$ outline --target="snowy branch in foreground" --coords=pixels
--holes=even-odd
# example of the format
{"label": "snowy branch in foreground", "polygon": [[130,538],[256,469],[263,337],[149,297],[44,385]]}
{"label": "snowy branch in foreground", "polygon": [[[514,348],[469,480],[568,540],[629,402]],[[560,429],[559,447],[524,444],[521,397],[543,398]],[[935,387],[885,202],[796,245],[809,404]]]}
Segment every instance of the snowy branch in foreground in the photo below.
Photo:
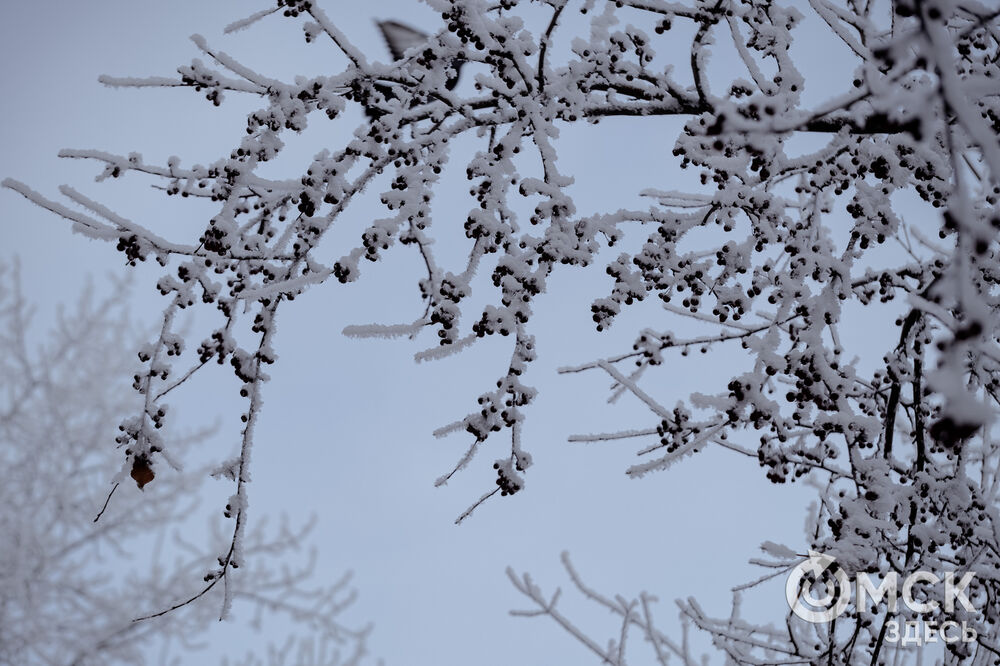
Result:
{"label": "snowy branch in foreground", "polygon": [[[400,326],[347,328],[346,333],[375,335],[433,329],[438,348],[459,348],[493,336],[510,339],[509,358],[466,416],[435,434],[468,433],[455,467],[437,480],[442,484],[493,446],[495,482],[458,520],[489,498],[521,492],[532,459],[520,435],[535,389],[523,382],[537,354],[532,329],[535,302],[554,272],[603,265],[611,286],[591,303],[595,327],[605,331],[624,310],[644,302],[658,305],[630,350],[571,369],[603,371],[614,383],[612,398],[629,393],[650,408],[649,420],[622,431],[652,433],[632,476],[662,470],[712,445],[755,457],[775,484],[807,479],[823,489],[808,547],[831,554],[847,570],[901,575],[950,568],[982,572],[970,594],[980,601],[1000,597],[997,495],[1000,453],[991,434],[1000,401],[1000,253],[996,207],[1000,188],[1000,9],[965,0],[812,0],[808,3],[735,0],[664,2],[427,0],[441,18],[441,28],[385,65],[358,47],[314,1],[278,0],[276,10],[233,23],[233,30],[280,15],[302,28],[306,43],[327,40],[344,56],[329,75],[283,81],[256,71],[197,35],[198,56],[172,79],[104,78],[107,85],[190,87],[216,106],[232,93],[260,100],[238,145],[210,165],[147,164],[141,156],[66,149],[61,156],[97,163],[100,180],[134,175],[154,181],[166,195],[200,199],[216,209],[196,238],[172,240],[64,186],[65,206],[9,178],[3,184],[93,237],[115,242],[129,265],[154,257],[166,270],[157,287],[170,301],[134,382],[144,404],[122,424],[123,474],[142,482],[175,457],[157,431],[166,418],[162,398],[212,361],[231,366],[246,404],[240,457],[233,467],[232,536],[209,588],[243,563],[250,456],[268,366],[276,362],[275,321],[297,296],[326,282],[353,282],[398,244],[417,254],[421,270],[400,288],[416,285],[422,301]],[[631,211],[619,203],[621,192],[602,192],[607,210],[579,210],[569,164],[559,162],[559,130],[568,124],[627,118],[642,142],[655,116],[678,116],[684,121],[671,154],[701,185],[679,192],[670,175],[653,171],[634,187],[650,204]],[[794,626],[767,646],[717,628],[692,607],[687,617],[715,634],[732,660],[757,663],[753,650],[787,650],[799,661],[824,654],[828,663],[883,659],[885,612],[876,620],[857,608],[813,648],[799,644]],[[716,388],[664,405],[671,365],[692,352],[720,359],[732,347],[741,360]],[[308,165],[280,180],[259,173],[284,149],[283,137],[322,124],[324,146]],[[996,648],[1000,606],[989,602],[973,620],[941,611],[926,621],[973,621],[981,641],[947,645],[950,660],[982,660]],[[793,55],[811,46],[809,21],[834,35],[841,51],[822,54],[839,72],[807,73]],[[215,307],[219,325],[201,344],[189,345],[172,327],[178,310]],[[367,224],[354,244],[325,243],[367,196],[377,197],[386,215]],[[443,171],[463,171],[470,188],[466,204],[435,199]],[[873,339],[849,346],[848,328],[893,329],[900,334],[873,355]],[[461,260],[445,265],[434,252],[437,239],[464,243]],[[474,276],[487,273],[493,290],[485,305],[470,306]],[[461,140],[475,145],[475,154],[458,166],[451,147]],[[804,102],[805,86],[825,91],[825,102]],[[625,608],[619,651],[636,616]]]}

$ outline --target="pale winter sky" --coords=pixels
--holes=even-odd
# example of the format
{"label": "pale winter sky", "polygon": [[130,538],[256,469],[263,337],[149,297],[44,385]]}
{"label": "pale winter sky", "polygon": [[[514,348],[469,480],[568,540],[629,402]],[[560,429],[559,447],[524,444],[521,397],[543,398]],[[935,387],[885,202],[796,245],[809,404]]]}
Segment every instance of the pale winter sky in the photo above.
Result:
{"label": "pale winter sky", "polygon": [[[276,347],[281,358],[272,371],[254,454],[250,520],[265,516],[318,517],[319,580],[331,580],[351,568],[360,597],[345,621],[376,624],[369,650],[388,664],[521,664],[590,663],[588,651],[548,620],[509,617],[509,609],[529,607],[505,578],[504,567],[531,572],[546,590],[569,585],[558,558],[567,549],[589,584],[606,593],[634,596],[644,589],[660,598],[656,613],[666,630],[677,629],[675,598],[695,596],[712,616],[728,615],[730,588],[760,573],[746,564],[765,539],[801,548],[809,488],[770,485],[755,462],[712,448],[667,471],[633,482],[623,474],[641,445],[633,441],[584,445],[566,442],[570,434],[652,426],[655,418],[631,395],[607,406],[608,379],[598,374],[558,376],[554,369],[623,349],[643,326],[667,327],[666,315],[654,308],[623,316],[609,335],[594,333],[588,304],[610,287],[602,268],[555,275],[532,323],[540,358],[525,379],[541,393],[528,412],[523,444],[535,457],[523,493],[488,502],[460,527],[453,519],[494,482],[490,462],[501,454],[500,441],[443,489],[432,483],[454,465],[469,443],[463,434],[436,441],[431,431],[465,415],[502,371],[508,340],[497,340],[435,364],[415,364],[413,354],[435,343],[429,335],[414,341],[357,341],[340,335],[346,324],[411,322],[420,312],[417,256],[399,247],[354,284],[315,287],[281,314]],[[64,182],[172,239],[204,224],[195,207],[162,197],[137,178],[97,185],[95,165],[57,159],[60,148],[93,148],[122,153],[140,151],[150,163],[178,154],[186,164],[210,162],[229,152],[244,131],[248,103],[233,95],[218,109],[190,90],[112,90],[99,85],[97,75],[169,75],[198,55],[187,37],[195,32],[272,77],[321,73],[339,66],[330,50],[304,45],[297,23],[274,17],[241,34],[223,37],[222,26],[269,4],[183,0],[170,3],[38,1],[0,8],[0,112],[0,177],[15,177],[52,198]],[[637,188],[684,182],[670,151],[682,121],[658,119],[568,128],[556,144],[563,171],[575,176],[579,211],[611,210],[637,202]],[[57,303],[73,301],[85,277],[126,271],[114,247],[74,235],[66,223],[9,191],[1,191],[2,262],[19,255],[28,297],[38,306],[41,325],[50,320]],[[230,374],[224,369],[188,388],[171,415],[190,428],[217,421],[220,429],[204,450],[218,459],[234,453],[242,407]],[[340,28],[373,59],[389,60],[372,18],[395,18],[423,27],[435,27],[433,11],[420,3],[388,1],[325,6]],[[735,357],[711,355],[715,368],[696,357],[649,376],[657,398],[669,405],[693,390],[712,389]],[[460,175],[445,186],[435,222],[443,255],[448,253],[449,224],[460,241],[465,209]],[[132,307],[136,319],[153,326],[163,301],[151,286],[159,272],[147,266],[139,271]],[[238,621],[211,633],[210,655],[241,655],[252,642]],[[565,592],[565,611],[579,614],[601,644],[617,634],[617,624]],[[283,163],[294,178],[301,173],[323,136],[312,134],[309,143],[292,144]],[[780,620],[786,609],[780,586],[772,586],[755,601],[762,617]],[[838,47],[816,34],[803,54],[814,74]],[[218,482],[198,525],[219,513],[230,486]],[[353,210],[357,220],[379,212],[369,204]],[[824,97],[822,85],[807,91],[815,101]],[[263,636],[280,635],[283,627],[263,627]]]}

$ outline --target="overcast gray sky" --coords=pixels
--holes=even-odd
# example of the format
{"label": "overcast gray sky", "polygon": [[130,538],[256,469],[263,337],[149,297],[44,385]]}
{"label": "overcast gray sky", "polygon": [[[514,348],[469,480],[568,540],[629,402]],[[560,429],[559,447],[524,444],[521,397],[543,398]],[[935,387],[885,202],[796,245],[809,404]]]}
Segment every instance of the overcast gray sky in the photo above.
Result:
{"label": "overcast gray sky", "polygon": [[[530,571],[546,589],[569,584],[559,565],[559,553],[568,549],[587,581],[602,592],[635,595],[644,589],[662,599],[656,613],[667,630],[677,626],[673,598],[695,596],[712,615],[728,615],[729,588],[759,573],[745,563],[764,539],[801,547],[808,488],[771,486],[755,463],[712,448],[665,472],[632,482],[623,475],[638,447],[634,441],[585,445],[567,443],[569,434],[654,425],[653,415],[631,396],[606,406],[608,379],[600,374],[558,376],[554,369],[622,349],[642,326],[667,327],[663,313],[625,315],[609,336],[594,333],[588,304],[610,287],[602,268],[556,275],[535,309],[539,359],[526,379],[541,392],[529,410],[523,443],[535,458],[523,493],[488,502],[460,527],[453,518],[492,484],[491,461],[502,453],[499,442],[445,488],[433,488],[434,479],[451,468],[469,443],[463,434],[436,441],[433,429],[462,417],[502,371],[508,341],[499,339],[437,363],[416,365],[412,355],[434,341],[354,341],[339,334],[346,324],[411,322],[423,309],[416,288],[419,266],[409,249],[397,248],[357,284],[316,287],[281,313],[276,347],[281,360],[274,366],[256,439],[250,517],[318,515],[315,537],[323,580],[352,568],[360,598],[349,617],[376,623],[370,650],[389,664],[522,664],[589,663],[587,650],[545,619],[511,618],[508,609],[528,607],[504,576],[505,566]],[[248,103],[233,96],[218,110],[190,90],[112,90],[99,85],[97,75],[169,75],[198,55],[187,36],[196,32],[273,77],[326,72],[328,51],[302,44],[299,25],[274,17],[237,36],[222,36],[223,25],[268,4],[182,0],[169,3],[38,1],[4,4],[0,12],[0,83],[0,177],[13,177],[52,197],[65,182],[169,238],[180,238],[205,220],[187,202],[167,201],[138,178],[97,185],[95,165],[57,159],[60,148],[96,148],[112,152],[141,151],[149,162],[179,155],[185,164],[210,162],[229,152],[243,132]],[[579,210],[613,210],[636,199],[636,188],[657,184],[649,175],[659,170],[664,190],[681,176],[669,154],[681,122],[676,120],[629,120],[567,130],[557,144],[563,170],[576,176]],[[1,260],[20,256],[27,294],[45,323],[58,303],[73,301],[85,276],[124,272],[122,257],[110,246],[71,233],[68,224],[9,191],[0,191]],[[205,448],[218,459],[234,452],[242,406],[230,374],[223,369],[187,388],[171,416],[190,426],[217,421],[221,429]],[[389,59],[371,19],[392,17],[423,27],[434,27],[433,11],[420,3],[387,2],[351,3],[349,12],[325,2],[334,21],[373,59]],[[710,389],[719,369],[695,358],[654,374],[656,396],[669,405],[692,390]],[[164,302],[151,286],[159,271],[143,266],[133,295],[135,319],[153,325]],[[248,642],[236,622],[214,631],[210,653],[240,655]],[[618,631],[612,620],[583,606],[570,594],[564,602],[571,615],[578,608],[603,644]],[[320,146],[294,146],[288,176],[297,177]],[[779,588],[771,588],[761,611],[778,620],[786,610]],[[203,506],[205,520],[217,514],[230,487],[218,482],[218,493]],[[455,217],[435,220],[439,227],[461,223],[468,203],[455,199]],[[725,366],[733,359],[709,356]]]}

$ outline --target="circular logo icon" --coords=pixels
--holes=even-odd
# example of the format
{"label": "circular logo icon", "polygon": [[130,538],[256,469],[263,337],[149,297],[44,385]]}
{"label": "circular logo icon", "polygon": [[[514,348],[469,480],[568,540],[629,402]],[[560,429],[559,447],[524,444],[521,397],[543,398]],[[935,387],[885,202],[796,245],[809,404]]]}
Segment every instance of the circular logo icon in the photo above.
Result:
{"label": "circular logo icon", "polygon": [[[801,619],[811,623],[824,623],[833,620],[845,611],[850,602],[850,580],[846,572],[841,567],[833,567],[836,558],[810,550],[810,556],[791,571],[786,583],[786,599],[792,612]],[[826,592],[820,599],[813,596],[812,588],[828,569],[833,575],[836,585],[831,581],[825,582]]]}

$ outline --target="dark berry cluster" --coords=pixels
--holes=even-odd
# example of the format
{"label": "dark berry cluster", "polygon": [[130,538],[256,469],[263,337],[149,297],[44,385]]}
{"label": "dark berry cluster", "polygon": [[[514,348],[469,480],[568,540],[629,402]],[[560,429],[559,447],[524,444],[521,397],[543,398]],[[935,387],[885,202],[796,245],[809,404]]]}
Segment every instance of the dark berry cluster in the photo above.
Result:
{"label": "dark berry cluster", "polygon": [[296,17],[303,13],[307,13],[311,8],[312,4],[310,0],[278,0],[277,5],[280,8],[284,8],[283,12],[283,16],[288,17]]}
{"label": "dark berry cluster", "polygon": [[517,472],[523,471],[523,467],[519,461],[512,465],[511,459],[500,459],[493,464],[493,467],[497,472],[498,477],[495,482],[500,489],[502,496],[512,495],[519,491],[523,486],[523,481]]}
{"label": "dark berry cluster", "polygon": [[117,245],[117,250],[125,254],[128,265],[135,266],[137,261],[145,261],[146,255],[136,235],[129,235],[131,236],[119,238]]}

